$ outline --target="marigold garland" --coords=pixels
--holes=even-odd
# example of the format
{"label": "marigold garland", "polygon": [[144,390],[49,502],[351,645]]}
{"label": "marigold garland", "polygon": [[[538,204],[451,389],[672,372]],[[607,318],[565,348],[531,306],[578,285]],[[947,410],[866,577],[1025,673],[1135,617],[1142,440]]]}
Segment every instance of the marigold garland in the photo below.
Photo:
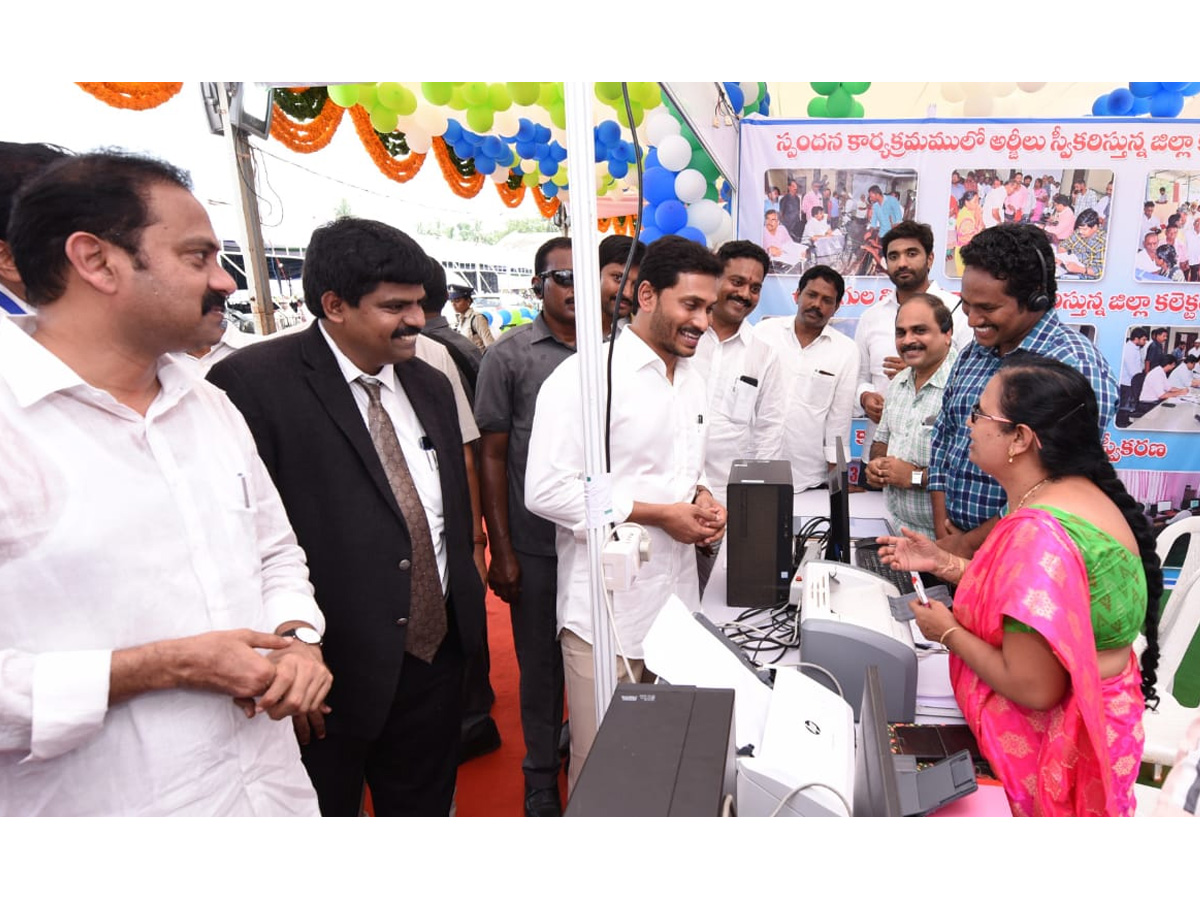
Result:
{"label": "marigold garland", "polygon": [[526,186],[520,182],[516,188],[512,188],[510,184],[511,180],[502,183],[496,182],[496,189],[503,203],[509,208],[516,208],[522,203],[526,192]]}
{"label": "marigold garland", "polygon": [[329,144],[341,123],[345,109],[332,102],[326,101],[315,118],[305,122],[300,122],[294,119],[276,102],[274,106],[270,132],[271,136],[290,149],[298,153],[311,153],[321,150]]}
{"label": "marigold garland", "polygon": [[432,139],[432,148],[446,181],[455,194],[464,198],[474,198],[480,191],[487,178],[477,172],[472,175],[465,175],[460,171],[451,158],[451,152],[443,139],[439,136]]}
{"label": "marigold garland", "polygon": [[632,236],[636,229],[637,216],[620,216],[618,217],[598,218],[597,222],[599,231],[603,233],[612,229],[615,234],[628,236]]}
{"label": "marigold garland", "polygon": [[179,93],[182,88],[183,82],[76,82],[78,86],[91,95],[111,106],[124,109],[143,110],[159,106]]}
{"label": "marigold garland", "polygon": [[552,218],[558,210],[561,204],[559,197],[546,198],[540,185],[533,187],[532,192],[535,202],[540,214],[545,218]]}
{"label": "marigold garland", "polygon": [[390,154],[381,142],[370,120],[370,116],[363,107],[356,105],[350,108],[351,117],[361,142],[377,167],[386,177],[401,183],[411,180],[422,167],[426,154],[412,152],[403,160],[397,159]]}

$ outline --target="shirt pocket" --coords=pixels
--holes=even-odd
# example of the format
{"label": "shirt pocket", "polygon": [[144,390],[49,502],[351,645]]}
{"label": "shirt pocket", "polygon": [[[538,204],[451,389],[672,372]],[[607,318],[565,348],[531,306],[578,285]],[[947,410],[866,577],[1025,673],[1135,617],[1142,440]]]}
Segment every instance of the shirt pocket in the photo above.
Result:
{"label": "shirt pocket", "polygon": [[823,411],[828,409],[832,402],[835,385],[835,379],[834,374],[815,369],[810,372],[799,374],[796,389],[796,398],[800,404],[814,411]]}
{"label": "shirt pocket", "polygon": [[748,425],[752,419],[758,397],[759,387],[739,378],[734,381],[726,400],[724,412],[730,423],[740,425]]}

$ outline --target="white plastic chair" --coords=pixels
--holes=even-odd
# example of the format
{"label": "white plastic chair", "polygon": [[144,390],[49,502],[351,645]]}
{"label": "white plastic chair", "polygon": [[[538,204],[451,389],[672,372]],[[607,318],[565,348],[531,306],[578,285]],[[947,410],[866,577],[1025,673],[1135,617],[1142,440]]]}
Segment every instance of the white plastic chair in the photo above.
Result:
{"label": "white plastic chair", "polygon": [[[1193,516],[1188,519],[1169,526],[1158,536],[1156,549],[1161,561],[1165,558],[1177,539],[1184,534],[1191,535],[1187,554],[1178,579],[1159,622],[1159,641],[1160,655],[1157,670],[1157,688],[1160,700],[1157,711],[1145,710],[1142,720],[1146,735],[1143,761],[1154,763],[1156,780],[1162,776],[1162,767],[1172,765],[1188,725],[1196,715],[1196,709],[1182,706],[1172,693],[1176,673],[1200,625],[1200,517]],[[1139,638],[1138,653],[1144,649],[1144,639]]]}

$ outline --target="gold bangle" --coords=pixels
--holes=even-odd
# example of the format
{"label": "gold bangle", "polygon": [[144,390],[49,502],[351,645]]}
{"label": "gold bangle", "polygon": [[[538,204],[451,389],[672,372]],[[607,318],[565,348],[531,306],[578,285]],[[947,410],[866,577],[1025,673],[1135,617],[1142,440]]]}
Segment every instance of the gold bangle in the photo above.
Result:
{"label": "gold bangle", "polygon": [[961,630],[960,626],[955,625],[949,628],[944,632],[938,642],[946,646],[946,639],[953,631]]}

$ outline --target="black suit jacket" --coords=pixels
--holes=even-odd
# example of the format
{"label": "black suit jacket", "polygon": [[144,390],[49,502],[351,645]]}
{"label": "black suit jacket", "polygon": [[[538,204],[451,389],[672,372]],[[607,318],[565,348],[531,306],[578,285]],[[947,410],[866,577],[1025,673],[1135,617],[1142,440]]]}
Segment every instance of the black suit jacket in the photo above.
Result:
{"label": "black suit jacket", "polygon": [[[359,409],[328,344],[315,322],[307,330],[249,346],[215,365],[207,377],[226,392],[243,414],[255,438],[259,452],[280,493],[301,546],[305,549],[316,599],[327,619],[323,656],[335,679],[327,701],[333,709],[328,727],[373,740],[386,720],[400,675],[410,599],[410,572],[399,564],[411,557],[410,536]],[[461,434],[451,387],[443,374],[417,359],[395,366],[397,376],[436,451],[443,497],[449,574],[448,617],[468,656],[478,649],[484,632],[484,590],[473,561],[473,532]]]}

